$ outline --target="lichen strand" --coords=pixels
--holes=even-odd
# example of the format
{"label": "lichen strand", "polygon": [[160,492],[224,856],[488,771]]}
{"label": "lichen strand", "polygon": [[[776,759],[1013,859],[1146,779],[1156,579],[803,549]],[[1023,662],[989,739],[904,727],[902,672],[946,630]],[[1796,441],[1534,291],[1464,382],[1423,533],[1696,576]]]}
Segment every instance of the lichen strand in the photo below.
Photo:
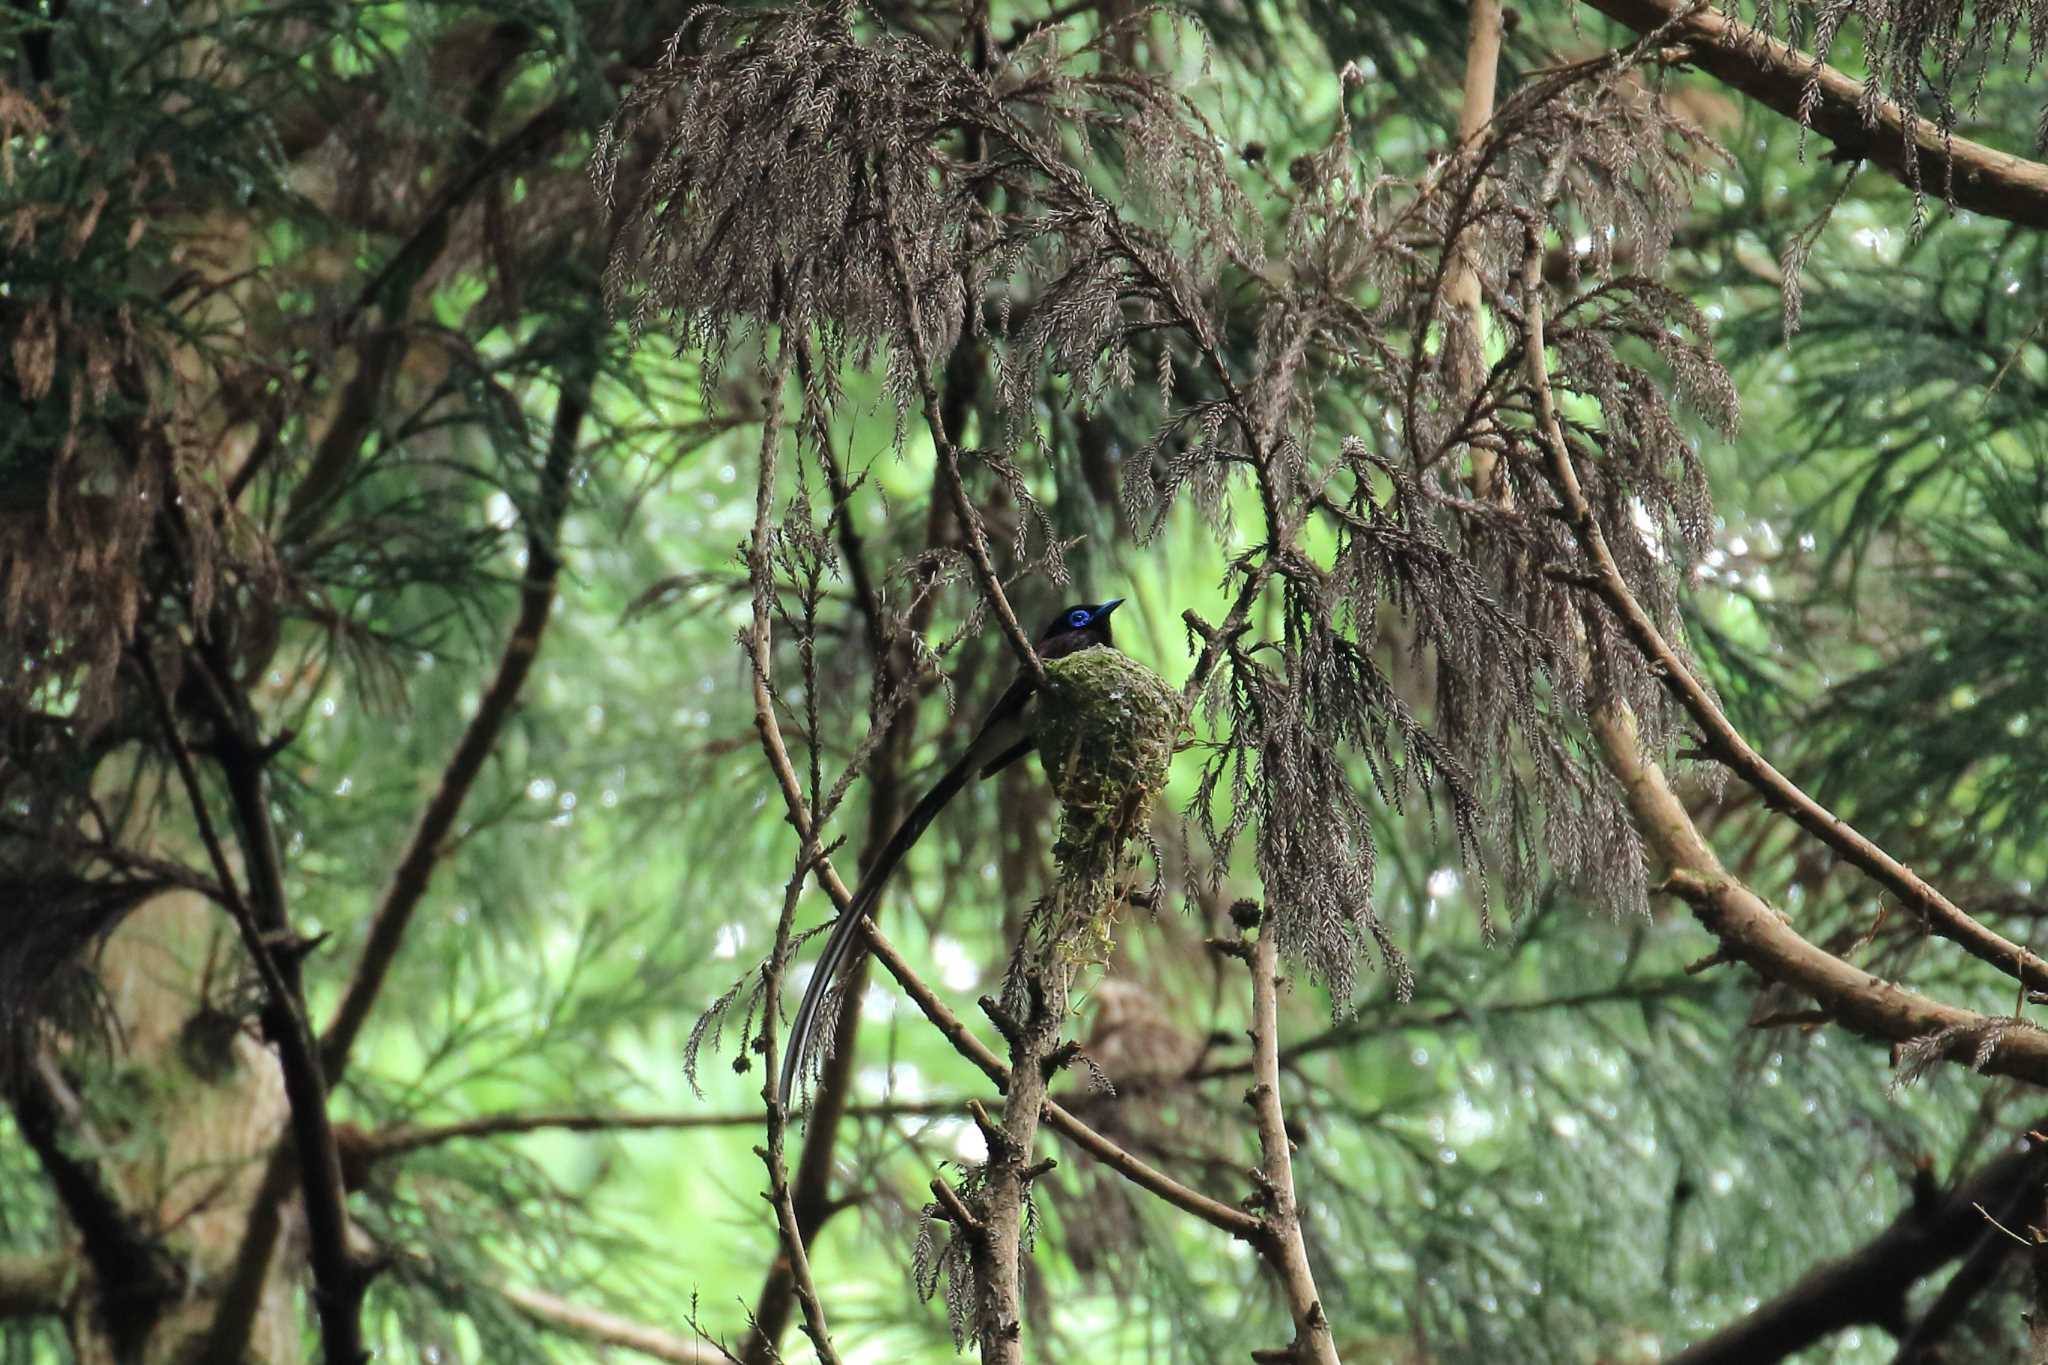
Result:
{"label": "lichen strand", "polygon": [[1181,712],[1181,695],[1154,671],[1115,649],[1095,648],[1049,662],[1036,727],[1040,760],[1062,809],[1054,856],[1059,872],[1061,900],[1080,908],[1071,892],[1084,892],[1080,903],[1095,904],[1130,835],[1140,829],[1152,803],[1164,788]]}

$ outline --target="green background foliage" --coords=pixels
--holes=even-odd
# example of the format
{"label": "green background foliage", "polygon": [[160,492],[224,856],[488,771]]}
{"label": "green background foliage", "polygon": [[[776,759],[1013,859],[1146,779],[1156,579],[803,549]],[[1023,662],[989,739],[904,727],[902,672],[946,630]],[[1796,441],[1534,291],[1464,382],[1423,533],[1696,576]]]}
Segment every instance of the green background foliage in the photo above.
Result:
{"label": "green background foliage", "polygon": [[[367,1300],[371,1340],[390,1360],[625,1360],[521,1310],[503,1291],[535,1288],[689,1336],[740,1340],[778,1246],[764,1200],[753,1029],[705,1012],[755,973],[771,940],[794,842],[752,733],[745,558],[766,373],[742,343],[722,370],[653,327],[635,344],[604,310],[607,219],[583,172],[621,87],[684,15],[622,4],[128,6],[43,0],[0,19],[10,46],[47,38],[69,122],[52,132],[1,115],[0,223],[41,214],[5,256],[0,330],[24,336],[39,302],[67,302],[52,382],[35,383],[21,348],[0,383],[0,508],[38,509],[80,403],[96,429],[212,422],[231,401],[280,449],[241,504],[277,559],[228,537],[210,551],[219,599],[265,598],[263,668],[249,682],[266,727],[291,737],[270,771],[295,927],[325,938],[305,966],[315,1021],[339,1001],[381,885],[489,678],[526,569],[550,424],[566,388],[591,384],[585,458],[554,544],[566,564],[541,656],[455,827],[333,1108],[339,1120],[385,1135],[504,1115],[584,1115],[593,1130],[450,1136],[375,1164],[350,1208],[390,1259]],[[1281,1004],[1308,1247],[1348,1360],[1654,1361],[1742,1315],[1891,1222],[1921,1174],[1960,1176],[2036,1119],[2038,1099],[1955,1067],[1898,1086],[1882,1049],[1816,1023],[1738,968],[1687,971],[1715,942],[1670,901],[1614,919],[1584,890],[1550,882],[1488,942],[1449,816],[1426,797],[1375,811],[1378,905],[1415,986],[1369,971],[1346,999],[1300,973]],[[1687,424],[1715,498],[1711,553],[1686,568],[1689,638],[1733,717],[1782,768],[2018,941],[2039,944],[2048,598],[2048,280],[2040,234],[1927,203],[1875,170],[1840,167],[1788,122],[1682,70],[1659,84],[1729,150],[1684,213],[1665,281],[1704,310],[1743,400],[1739,436]],[[1144,30],[1143,51],[1209,114],[1253,193],[1324,144],[1342,107],[1366,163],[1409,167],[1455,125],[1465,28],[1456,5],[1205,5]],[[1137,1151],[1230,1203],[1247,1193],[1245,1002],[1233,966],[1205,948],[1235,895],[1259,895],[1247,847],[1206,897],[1188,874],[1200,755],[1176,760],[1158,824],[1170,894],[1129,916],[1079,993],[1078,1036],[1104,1038],[1134,991],[1161,1053],[1192,1075],[1109,1097],[1076,1070],[1054,1090]],[[1285,1337],[1286,1310],[1247,1251],[1067,1153],[1039,1191],[1027,1307],[1040,1358],[1095,1362],[1232,1360]],[[832,1165],[835,1213],[811,1258],[847,1360],[952,1360],[945,1310],[913,1293],[911,1255],[932,1174],[980,1153],[960,1104],[988,1086],[879,978],[865,991],[856,1102]],[[1081,412],[1050,383],[1033,412],[1048,455],[1026,471],[1083,598],[1123,597],[1117,644],[1177,685],[1193,656],[1180,613],[1229,610],[1213,517],[1181,504],[1143,544],[1103,475],[1152,437],[1136,402]],[[958,800],[912,857],[883,911],[887,932],[964,1017],[999,980],[1021,908],[1043,889],[1057,812],[1024,766]],[[1686,790],[1723,855],[1818,943],[1994,1015],[2013,1009],[2010,982],[1965,969],[1739,791]],[[855,355],[827,435],[861,492],[846,528],[873,551],[887,601],[910,601],[936,483],[931,445]],[[972,584],[939,592],[924,637],[946,682],[915,695],[901,773],[910,789],[942,770],[1012,669],[993,629],[961,636]],[[866,732],[873,655],[843,608],[819,640],[811,695],[792,654],[778,665],[797,761],[833,777]],[[1501,83],[1629,38],[1586,9],[1531,7],[1509,34]],[[45,640],[21,703],[61,717],[96,704],[95,615]],[[0,1230],[16,1250],[50,1246],[58,1210],[27,1151],[0,1141]],[[2040,76],[1997,66],[1960,122],[1969,136],[2027,154]],[[2022,1277],[2009,1265],[1955,1337],[1956,1360],[1998,1358],[2021,1338]],[[93,758],[136,807],[173,806],[160,764],[111,778],[133,726],[118,719]],[[61,1323],[16,1317],[0,1325],[8,1359],[68,1359]],[[1887,1361],[1897,1344],[1873,1323],[1832,1337],[1804,1360]],[[82,1088],[121,1115],[119,1047],[81,1054]],[[241,268],[263,287],[200,305],[177,276]],[[144,624],[173,634],[204,602],[146,589]],[[856,783],[835,828],[850,869],[874,794]],[[120,353],[144,378],[92,394],[95,358]],[[1322,400],[1363,430],[1380,418],[1339,382]],[[1040,575],[1017,590],[1033,619],[1065,597]],[[861,23],[917,31],[920,10],[878,6]],[[999,40],[1041,13],[1006,2],[989,13]],[[323,438],[365,409],[338,466]],[[1257,636],[1285,633],[1277,605],[1254,615]],[[187,450],[207,488],[232,477]],[[1113,5],[1068,11],[1089,33]],[[1247,497],[1229,543],[1251,547]],[[829,917],[813,888],[798,925]],[[36,88],[22,64],[0,98]],[[377,328],[407,338],[378,360]]]}

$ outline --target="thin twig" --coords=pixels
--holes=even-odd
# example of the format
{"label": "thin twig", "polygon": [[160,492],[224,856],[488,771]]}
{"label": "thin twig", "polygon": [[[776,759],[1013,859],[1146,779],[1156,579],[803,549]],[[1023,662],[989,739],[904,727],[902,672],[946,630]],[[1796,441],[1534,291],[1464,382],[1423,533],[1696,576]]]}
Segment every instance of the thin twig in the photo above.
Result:
{"label": "thin twig", "polygon": [[[839,1365],[822,1303],[816,1287],[790,1189],[784,1157],[784,1139],[787,1122],[786,1098],[779,1093],[779,1058],[777,1040],[782,982],[790,954],[795,914],[810,871],[823,852],[813,837],[805,837],[786,886],[784,901],[763,971],[762,1049],[767,1142],[761,1153],[770,1181],[768,1197],[775,1211],[782,1252],[802,1314],[804,1329],[824,1365]],[[768,379],[767,405],[758,460],[755,514],[748,551],[748,567],[753,591],[748,645],[758,687],[772,693],[772,617],[775,584],[771,543],[771,521],[782,432],[783,394],[790,368],[791,338],[786,326],[779,337],[775,361]],[[814,746],[811,791],[815,803],[819,785]]]}
{"label": "thin twig", "polygon": [[779,1057],[776,1037],[781,982],[788,959],[791,928],[809,869],[807,863],[800,862],[790,877],[773,948],[764,969],[762,1052],[764,1075],[763,1100],[766,1111],[767,1145],[760,1151],[770,1177],[768,1197],[775,1210],[782,1251],[803,1316],[803,1326],[822,1363],[838,1365],[840,1359],[831,1339],[826,1316],[812,1272],[790,1187],[784,1157],[784,1140],[787,1124],[786,1100],[779,1094]]}
{"label": "thin twig", "polygon": [[958,1193],[942,1178],[934,1178],[929,1184],[937,1201],[943,1208],[946,1220],[967,1237],[979,1241],[986,1240],[987,1229],[965,1204]]}
{"label": "thin twig", "polygon": [[[752,1109],[718,1113],[642,1113],[552,1112],[495,1114],[443,1124],[423,1125],[403,1124],[367,1135],[362,1152],[369,1161],[383,1161],[459,1141],[480,1140],[549,1131],[588,1133],[655,1132],[725,1129],[760,1125],[761,1113]],[[887,1102],[847,1105],[846,1116],[858,1119],[928,1118],[965,1115],[966,1096],[916,1101]]]}
{"label": "thin twig", "polygon": [[621,1347],[672,1365],[715,1365],[732,1357],[713,1345],[694,1341],[631,1319],[538,1290],[499,1285],[497,1292],[526,1316],[547,1328],[603,1344]]}

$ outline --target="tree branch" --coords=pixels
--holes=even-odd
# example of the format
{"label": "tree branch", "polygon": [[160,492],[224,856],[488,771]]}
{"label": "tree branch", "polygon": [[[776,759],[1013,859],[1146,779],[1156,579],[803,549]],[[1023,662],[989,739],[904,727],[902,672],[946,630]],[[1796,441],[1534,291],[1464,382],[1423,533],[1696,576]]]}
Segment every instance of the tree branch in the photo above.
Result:
{"label": "tree branch", "polygon": [[[401,1125],[365,1135],[348,1154],[373,1163],[398,1158],[453,1142],[488,1139],[547,1131],[590,1133],[652,1132],[724,1129],[760,1125],[762,1115],[753,1109],[723,1113],[635,1113],[549,1112],[495,1114],[438,1125]],[[966,1097],[918,1101],[848,1105],[844,1113],[855,1119],[890,1119],[965,1115]]]}
{"label": "tree branch", "polygon": [[79,1265],[75,1258],[65,1253],[13,1254],[0,1257],[0,1320],[53,1315],[63,1312],[68,1295],[79,1272]]}
{"label": "tree branch", "polygon": [[[47,1057],[23,1057],[10,1078],[8,1099],[25,1144],[35,1155],[70,1225],[76,1229],[85,1264],[90,1267],[106,1310],[110,1336],[116,1348],[139,1351],[182,1288],[176,1264],[123,1203],[94,1160],[69,1151],[62,1135],[63,1115],[56,1092],[45,1072]],[[53,1285],[45,1257],[22,1257],[4,1268],[19,1275],[0,1280],[0,1295],[21,1305],[13,1316],[49,1311],[48,1298],[62,1295],[76,1263],[64,1256],[61,1279]]]}
{"label": "tree branch", "polygon": [[[568,503],[571,471],[589,394],[582,382],[570,381],[562,390],[542,474],[537,511],[529,527],[519,612],[495,674],[445,768],[435,794],[425,806],[381,896],[353,974],[315,1053],[327,1087],[345,1071],[351,1048],[382,987],[461,806],[502,730],[530,671],[550,615],[560,563],[556,541]],[[278,1203],[290,1189],[286,1155],[277,1154],[254,1201],[228,1291],[223,1295],[209,1334],[210,1349],[223,1358],[240,1358],[281,1226]],[[341,1181],[337,1152],[334,1179]]]}
{"label": "tree branch", "polygon": [[1253,1005],[1254,1084],[1245,1097],[1256,1117],[1261,1154],[1258,1181],[1265,1210],[1260,1250],[1284,1287],[1294,1328],[1291,1358],[1302,1365],[1339,1365],[1330,1322],[1322,1307],[1304,1242],[1292,1167],[1292,1145],[1286,1129],[1279,1087],[1281,1069],[1277,1001],[1280,981],[1276,940],[1270,912],[1261,926],[1251,950],[1250,969]]}
{"label": "tree branch", "polygon": [[[759,1151],[769,1176],[768,1198],[774,1210],[782,1249],[777,1270],[786,1265],[791,1287],[802,1310],[803,1328],[825,1365],[839,1365],[823,1307],[810,1269],[805,1241],[791,1194],[783,1152],[787,1113],[781,1093],[777,1041],[782,984],[790,952],[795,913],[811,869],[823,853],[812,834],[801,841],[763,971],[761,1044],[765,1075],[762,1094],[766,1115],[767,1145]],[[748,570],[752,590],[749,656],[755,675],[757,702],[772,697],[772,628],[775,582],[771,524],[782,429],[783,393],[790,372],[792,341],[787,325],[781,331],[767,390],[767,405],[758,458],[755,514],[748,549]],[[817,810],[807,807],[815,831]],[[767,723],[774,725],[771,700]]]}
{"label": "tree branch", "polygon": [[[369,1271],[350,1254],[345,1189],[327,1105],[327,1085],[305,1012],[303,997],[289,978],[254,906],[267,904],[280,932],[285,928],[282,904],[269,903],[283,894],[261,788],[261,768],[253,769],[256,810],[250,811],[248,736],[238,736],[236,752],[224,753],[223,765],[252,853],[252,885],[260,889],[252,899],[238,890],[223,845],[214,830],[196,767],[145,644],[133,653],[155,706],[164,736],[245,949],[262,982],[266,996],[265,1031],[276,1050],[289,1106],[289,1120],[305,1209],[323,1354],[330,1365],[353,1365],[367,1357],[359,1319]],[[221,702],[223,739],[234,735],[233,722]],[[284,1188],[279,1182],[266,1180],[264,1190]],[[252,1216],[252,1229],[263,1221]]]}
{"label": "tree branch", "polygon": [[526,537],[527,558],[518,613],[493,677],[441,774],[435,793],[422,809],[381,896],[352,976],[320,1043],[331,1084],[345,1071],[351,1049],[385,981],[415,911],[429,885],[445,839],[513,710],[536,658],[550,618],[561,562],[556,541],[567,509],[579,434],[589,401],[586,377],[568,381],[558,399],[550,444],[543,466],[537,506]]}
{"label": "tree branch", "polygon": [[[1011,1064],[1000,1126],[989,1121],[979,1106],[972,1109],[988,1145],[979,1200],[979,1230],[968,1232],[977,1290],[973,1334],[979,1341],[983,1365],[1020,1365],[1024,1357],[1022,1334],[1023,1300],[1022,1280],[1024,1212],[1032,1179],[1031,1158],[1041,1119],[1047,1106],[1048,1070],[1045,1064],[1065,1020],[1070,997],[1064,971],[1048,950],[1027,970],[1025,1006],[1010,1037]],[[985,997],[982,1004],[994,1020],[1006,1018],[994,1001]]]}
{"label": "tree branch", "polygon": [[[1940,1365],[1943,1354],[1939,1346],[1983,1294],[1992,1287],[2018,1247],[1987,1219],[1981,1219],[1974,1245],[1932,1303],[1900,1343],[1892,1365]],[[1993,1202],[1980,1201],[1972,1211],[1989,1211],[1990,1217],[2007,1224],[2023,1220],[2025,1191],[2038,1181],[2037,1174],[2023,1183],[2021,1191],[2003,1210]]]}
{"label": "tree branch", "polygon": [[1690,0],[1586,0],[1591,6],[1641,34],[1664,29],[1674,42],[1688,46],[1690,64],[1835,142],[1841,158],[1866,160],[1908,185],[1948,184],[1955,207],[2034,228],[2048,227],[2048,167],[1959,137],[1947,137],[1937,123],[1915,116],[1909,138],[1902,110],[1890,100],[1867,101],[1863,83],[1741,22]]}
{"label": "tree branch", "polygon": [[691,1340],[609,1312],[576,1303],[539,1290],[499,1286],[497,1292],[530,1319],[548,1328],[610,1346],[620,1347],[675,1365],[717,1365],[731,1358],[714,1346]]}
{"label": "tree branch", "polygon": [[[770,1176],[769,1200],[775,1211],[782,1249],[780,1261],[786,1264],[792,1290],[802,1310],[803,1326],[823,1365],[839,1365],[840,1358],[830,1336],[825,1312],[809,1265],[805,1236],[790,1189],[783,1152],[787,1117],[784,1098],[779,1092],[779,1057],[776,1034],[779,1020],[780,990],[787,962],[795,914],[809,871],[809,861],[801,858],[790,876],[773,946],[764,968],[762,1041],[763,1099],[766,1112],[767,1146],[759,1151]],[[758,618],[756,629],[767,630],[766,618]]]}
{"label": "tree branch", "polygon": [[[1056,1102],[1046,1102],[1044,1121],[1088,1154],[1167,1203],[1241,1240],[1254,1243],[1263,1234],[1260,1219],[1195,1191],[1154,1168],[1117,1143],[1100,1133]],[[1011,1078],[1008,1066],[961,1022],[918,975],[871,919],[863,927],[871,952],[927,1017],[963,1056],[980,1068],[1001,1089],[1007,1090]]]}
{"label": "tree branch", "polygon": [[[854,487],[835,458],[825,432],[816,437],[816,454],[826,470],[842,555],[879,669],[874,723],[888,727],[872,751],[866,841],[869,852],[883,848],[894,829],[901,802],[900,770],[914,725],[914,712],[900,705],[914,669],[907,641],[927,624],[932,605],[927,597],[914,594],[907,632],[892,642],[850,503]],[[806,1245],[841,1204],[830,1199],[839,1124],[847,1112],[856,1066],[855,1041],[861,1020],[858,1009],[842,1009],[839,1013],[817,1087],[813,1091],[791,1195]],[[790,1314],[795,1286],[785,1258],[777,1258],[757,1297],[752,1326],[739,1352],[746,1365],[771,1365]],[[809,396],[813,373],[805,338],[794,339],[796,375],[804,395]],[[848,967],[843,988],[847,999],[859,999],[869,968],[864,958]],[[938,543],[947,505],[936,493],[930,501],[928,543]]]}
{"label": "tree branch", "polygon": [[[1681,972],[1558,995],[1485,1004],[1458,1005],[1428,1010],[1373,1010],[1281,1047],[1279,1058],[1283,1068],[1315,1054],[1346,1048],[1355,1043],[1385,1036],[1391,1031],[1447,1027],[1458,1024],[1472,1024],[1489,1017],[1576,1010],[1603,1004],[1625,1004],[1640,1007],[1662,1000],[1705,999],[1720,989],[1712,982]],[[1254,1073],[1255,1058],[1203,1063],[1180,1078],[1190,1083]]]}
{"label": "tree branch", "polygon": [[1780,773],[1742,737],[1636,599],[1611,552],[1597,518],[1580,485],[1567,441],[1560,424],[1547,369],[1541,287],[1543,252],[1539,231],[1529,226],[1522,271],[1524,364],[1537,407],[1537,434],[1549,457],[1550,480],[1563,505],[1564,516],[1594,570],[1593,588],[1698,727],[1708,752],[1758,791],[1767,804],[1782,812],[1893,894],[1926,923],[1931,932],[1955,942],[1968,953],[2037,990],[2048,989],[2048,961],[1988,928]]}
{"label": "tree branch", "polygon": [[1657,765],[1641,755],[1633,715],[1611,701],[1594,712],[1593,729],[1607,767],[1624,785],[1629,804],[1649,846],[1672,868],[1664,888],[1687,902],[1703,925],[1720,940],[1722,953],[1814,998],[1836,1023],[1878,1041],[1937,1046],[1941,1056],[1973,1065],[1978,1071],[2048,1085],[2048,1032],[2008,1017],[1988,1016],[1943,1004],[1864,971],[1805,940],[1781,914],[1721,868]]}
{"label": "tree branch", "polygon": [[885,237],[903,317],[904,342],[908,347],[918,383],[924,418],[930,433],[973,568],[985,596],[1022,668],[1042,686],[1046,678],[1031,639],[1018,622],[992,564],[983,520],[966,493],[960,467],[960,451],[947,430],[938,393],[932,377],[932,360],[924,343],[916,291],[903,256],[900,228],[889,188],[887,164],[877,165],[875,179],[885,230]]}
{"label": "tree branch", "polygon": [[[1785,1292],[1670,1359],[1666,1365],[1767,1365],[1813,1346],[1831,1334],[1860,1323],[1902,1328],[1906,1298],[1916,1284],[1972,1249],[1989,1229],[1984,1211],[2008,1223],[2020,1221],[2048,1163],[2048,1145],[2024,1141],[1962,1180],[1930,1207],[1909,1204],[1880,1233],[1850,1254],[1814,1267]],[[2023,1250],[1993,1231],[2013,1252]]]}
{"label": "tree branch", "polygon": [[[1807,993],[1849,1030],[1971,1064],[1978,1070],[2048,1084],[2048,1033],[2017,1018],[1991,1017],[1937,1002],[1872,975],[1810,943],[1740,880],[1726,873],[1654,762],[1642,756],[1635,718],[1624,704],[1610,698],[1595,707],[1590,721],[1606,767],[1620,782],[1648,845],[1672,868],[1664,888],[1683,899],[1721,943],[1720,954]],[[1541,242],[1532,227],[1524,256],[1524,361],[1536,403],[1538,427],[1567,520],[1596,571],[1594,587],[1706,734],[1710,751],[1752,782],[1767,803],[1784,810],[1834,848],[1866,849],[1874,858],[1850,858],[1861,867],[1894,868],[1905,880],[1878,878],[1906,900],[1918,887],[1921,905],[1931,896],[1950,913],[1949,935],[1980,958],[2016,975],[2039,969],[2039,960],[1968,917],[1785,779],[1749,748],[1655,627],[1625,583],[1579,483],[1559,422],[1547,371],[1540,300]]]}
{"label": "tree branch", "polygon": [[[1446,356],[1452,393],[1458,405],[1468,404],[1485,384],[1486,366],[1482,337],[1482,293],[1474,245],[1462,231],[1449,245],[1453,256],[1442,286],[1446,309]],[[1470,0],[1466,59],[1457,133],[1459,153],[1476,146],[1494,111],[1503,23],[1500,0]],[[1483,444],[1471,442],[1471,481],[1475,496],[1483,501],[1495,496],[1496,453]]]}

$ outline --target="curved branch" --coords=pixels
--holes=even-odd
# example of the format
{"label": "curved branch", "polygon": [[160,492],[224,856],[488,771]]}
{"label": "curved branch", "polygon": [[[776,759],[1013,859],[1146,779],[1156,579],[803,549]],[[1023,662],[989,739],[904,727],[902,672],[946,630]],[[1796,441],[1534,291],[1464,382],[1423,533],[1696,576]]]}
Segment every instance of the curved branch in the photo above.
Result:
{"label": "curved branch", "polygon": [[1768,979],[1793,987],[1816,1000],[1834,1022],[1866,1037],[1898,1044],[1917,1044],[1982,1072],[2048,1085],[2048,1032],[2008,1017],[1992,1017],[1942,1003],[1868,973],[1804,939],[1785,917],[1721,867],[1657,765],[1642,756],[1633,715],[1620,703],[1608,702],[1595,712],[1593,729],[1607,767],[1620,780],[1647,844],[1672,868],[1664,888],[1686,901],[1702,924],[1720,940],[1720,957],[1746,963]]}
{"label": "curved branch", "polygon": [[1766,804],[1782,812],[1898,898],[1937,935],[1953,941],[1971,955],[2037,990],[2048,989],[2048,961],[1985,926],[1859,831],[1802,790],[1751,747],[1664,636],[1628,586],[1580,484],[1559,419],[1547,368],[1541,295],[1544,252],[1536,227],[1529,227],[1522,272],[1524,363],[1536,403],[1538,436],[1549,458],[1550,480],[1563,505],[1564,517],[1594,570],[1589,583],[1700,730],[1706,750],[1760,793]]}
{"label": "curved branch", "polygon": [[1963,138],[1945,136],[1937,123],[1915,117],[1909,139],[1900,106],[1888,100],[1874,100],[1867,120],[1864,84],[1805,53],[1693,0],[1586,0],[1592,7],[1642,34],[1665,28],[1674,42],[1689,46],[1688,63],[1836,143],[1841,158],[1866,160],[1908,185],[1946,185],[1953,206],[2025,226],[2048,227],[2048,167]]}

